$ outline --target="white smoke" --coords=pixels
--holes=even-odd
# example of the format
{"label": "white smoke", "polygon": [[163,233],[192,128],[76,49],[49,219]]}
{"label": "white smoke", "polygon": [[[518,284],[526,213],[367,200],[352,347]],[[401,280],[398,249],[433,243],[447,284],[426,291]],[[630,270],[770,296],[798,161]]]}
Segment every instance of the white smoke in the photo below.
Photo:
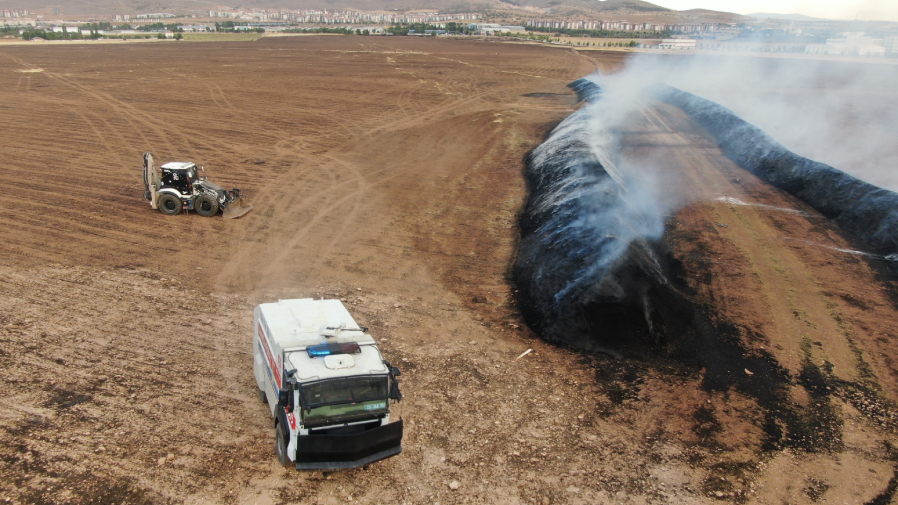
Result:
{"label": "white smoke", "polygon": [[645,101],[640,92],[653,83],[662,82],[725,106],[747,121],[763,130],[783,146],[801,156],[827,164],[883,188],[898,192],[898,65],[898,61],[885,59],[863,62],[793,58],[675,55],[640,55],[631,59],[623,70],[610,75],[598,75],[589,77],[606,89],[617,89]]}
{"label": "white smoke", "polygon": [[532,152],[529,170],[535,184],[526,213],[542,224],[533,233],[535,246],[532,256],[522,253],[518,260],[524,264],[534,263],[532,275],[539,279],[543,272],[555,277],[559,269],[568,276],[551,295],[557,303],[566,304],[568,296],[580,296],[588,287],[599,283],[620,257],[637,241],[659,239],[664,231],[662,214],[653,182],[652,171],[620,162],[619,126],[644,102],[641,91],[633,95],[633,88],[612,85],[606,87],[583,108],[562,121],[544,142]]}

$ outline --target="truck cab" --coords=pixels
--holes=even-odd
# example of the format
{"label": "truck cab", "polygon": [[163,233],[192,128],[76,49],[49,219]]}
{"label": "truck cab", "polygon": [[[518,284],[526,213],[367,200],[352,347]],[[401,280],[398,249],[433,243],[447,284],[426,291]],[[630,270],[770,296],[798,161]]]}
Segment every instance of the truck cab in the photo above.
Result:
{"label": "truck cab", "polygon": [[327,470],[357,467],[401,453],[402,420],[391,418],[391,405],[402,398],[397,379],[401,372],[383,358],[375,341],[365,328],[359,327],[339,300],[298,299],[258,305],[255,309],[253,342],[254,372],[261,399],[268,405],[275,427],[275,447],[280,463],[302,470]]}

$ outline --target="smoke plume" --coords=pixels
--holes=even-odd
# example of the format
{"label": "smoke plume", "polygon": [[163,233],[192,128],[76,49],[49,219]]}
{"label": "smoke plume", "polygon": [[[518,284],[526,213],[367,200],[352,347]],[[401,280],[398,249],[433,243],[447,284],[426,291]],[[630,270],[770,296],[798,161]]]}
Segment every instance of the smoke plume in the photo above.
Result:
{"label": "smoke plume", "polygon": [[882,188],[898,192],[898,144],[895,140],[898,129],[898,102],[895,98],[898,87],[898,60],[881,58],[865,61],[737,56],[640,55],[630,60],[621,72],[594,79],[604,87],[607,80],[622,80],[637,88],[663,83],[717,103],[733,111],[737,116],[762,130],[789,150],[800,156],[829,165]]}
{"label": "smoke plume", "polygon": [[[529,155],[525,173],[532,193],[521,219],[521,244],[512,275],[519,288],[522,312],[529,323],[544,339],[585,349],[598,349],[642,336],[661,339],[674,327],[692,324],[682,318],[689,310],[687,301],[669,283],[660,242],[666,216],[681,199],[670,196],[677,188],[657,188],[653,174],[664,167],[643,167],[621,162],[618,128],[634,112],[658,99],[677,105],[715,137],[724,153],[744,168],[775,185],[798,196],[847,229],[865,239],[883,254],[894,254],[898,248],[898,196],[867,182],[889,183],[889,177],[898,178],[882,165],[898,161],[898,147],[890,141],[897,115],[872,121],[872,107],[898,111],[884,88],[898,84],[898,66],[749,58],[634,57],[622,71],[609,75],[593,75],[570,84],[587,105],[559,124],[544,142]],[[844,163],[859,179],[806,156],[817,156],[832,164]],[[732,110],[684,91],[716,97]],[[751,121],[738,117],[743,112]]]}

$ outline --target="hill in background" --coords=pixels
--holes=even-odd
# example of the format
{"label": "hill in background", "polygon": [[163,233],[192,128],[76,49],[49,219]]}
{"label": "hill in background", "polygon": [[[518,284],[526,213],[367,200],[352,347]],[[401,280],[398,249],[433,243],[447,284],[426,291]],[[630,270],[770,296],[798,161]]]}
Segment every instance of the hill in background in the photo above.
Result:
{"label": "hill in background", "polygon": [[113,14],[132,14],[166,12],[187,14],[202,10],[221,10],[235,7],[248,10],[281,9],[299,10],[304,9],[353,9],[369,11],[403,11],[427,9],[451,13],[467,12],[502,11],[520,12],[521,16],[537,14],[563,17],[574,16],[597,19],[642,20],[660,22],[675,22],[686,19],[698,21],[737,22],[745,17],[735,14],[706,10],[675,11],[641,0],[418,0],[251,0],[230,5],[214,0],[69,0],[62,6],[58,0],[0,0],[0,9],[26,9],[46,16],[52,15],[54,7],[58,8],[60,16],[103,16]]}
{"label": "hill in background", "polygon": [[792,20],[795,21],[826,21],[826,19],[813,17],[801,14],[794,13],[790,14],[764,13],[754,13],[747,16],[762,19]]}

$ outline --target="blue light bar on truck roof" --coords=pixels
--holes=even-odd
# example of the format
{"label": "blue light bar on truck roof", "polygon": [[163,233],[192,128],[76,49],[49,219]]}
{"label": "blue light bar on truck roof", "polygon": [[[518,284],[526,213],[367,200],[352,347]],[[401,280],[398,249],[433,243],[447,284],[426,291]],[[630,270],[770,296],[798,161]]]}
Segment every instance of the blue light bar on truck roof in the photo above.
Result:
{"label": "blue light bar on truck roof", "polygon": [[310,358],[339,354],[343,354],[356,353],[360,352],[360,347],[358,343],[354,342],[350,342],[348,343],[334,343],[311,346],[307,347],[307,353]]}

